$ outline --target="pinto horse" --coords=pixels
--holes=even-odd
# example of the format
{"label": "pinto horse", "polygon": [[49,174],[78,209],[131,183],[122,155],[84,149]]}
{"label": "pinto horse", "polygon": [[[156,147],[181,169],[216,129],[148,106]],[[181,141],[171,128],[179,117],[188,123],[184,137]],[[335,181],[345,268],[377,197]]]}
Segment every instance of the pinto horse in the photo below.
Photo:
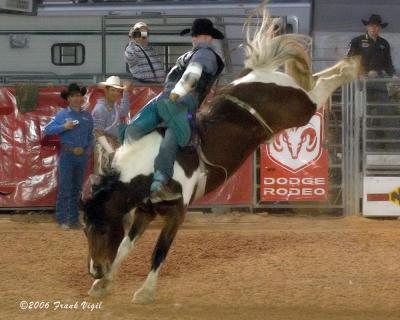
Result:
{"label": "pinto horse", "polygon": [[[201,140],[200,153],[189,148],[179,151],[174,167],[174,174],[169,187],[182,193],[183,197],[177,201],[152,204],[145,200],[149,195],[155,159],[162,139],[162,132],[155,131],[133,143],[124,143],[116,153],[113,164],[113,172],[103,177],[98,185],[94,186],[92,198],[83,203],[85,230],[89,245],[88,268],[95,280],[88,294],[97,297],[105,295],[113,283],[118,269],[124,259],[133,248],[152,220],[158,215],[164,217],[164,224],[152,255],[150,272],[141,288],[134,293],[133,303],[147,303],[154,300],[156,284],[160,270],[180,225],[184,220],[186,208],[197,195],[210,192],[225,182],[241,165],[244,161],[259,145],[284,129],[306,125],[315,112],[317,107],[323,105],[335,89],[356,78],[359,67],[359,58],[344,59],[325,71],[312,75],[308,53],[305,47],[311,42],[307,36],[292,34],[275,36],[274,22],[269,16],[267,10],[263,8],[263,13],[254,33],[247,32],[245,68],[239,77],[228,85],[222,88],[197,117],[198,134]],[[276,71],[281,66],[286,66],[286,72]],[[206,184],[201,183],[206,175]]]}

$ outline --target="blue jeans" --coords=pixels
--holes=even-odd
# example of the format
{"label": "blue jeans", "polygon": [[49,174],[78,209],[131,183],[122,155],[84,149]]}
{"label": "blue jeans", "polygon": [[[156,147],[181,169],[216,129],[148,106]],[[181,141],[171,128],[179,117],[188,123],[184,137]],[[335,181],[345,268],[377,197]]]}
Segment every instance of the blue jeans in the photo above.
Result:
{"label": "blue jeans", "polygon": [[59,182],[56,206],[56,219],[59,224],[67,224],[71,225],[79,223],[79,214],[78,209],[79,199],[87,164],[87,155],[77,156],[70,152],[66,151],[62,151],[59,160]]}
{"label": "blue jeans", "polygon": [[[150,101],[140,110],[138,114],[125,129],[125,140],[129,142],[135,141],[154,130],[163,120],[158,114],[157,109],[157,100],[169,97],[169,92],[164,92],[159,95]],[[175,133],[172,129],[167,128],[163,139],[160,146],[159,152],[155,160],[154,166],[156,171],[160,171],[165,178],[164,182],[166,182],[173,177],[173,169],[177,151],[178,151],[178,145]]]}

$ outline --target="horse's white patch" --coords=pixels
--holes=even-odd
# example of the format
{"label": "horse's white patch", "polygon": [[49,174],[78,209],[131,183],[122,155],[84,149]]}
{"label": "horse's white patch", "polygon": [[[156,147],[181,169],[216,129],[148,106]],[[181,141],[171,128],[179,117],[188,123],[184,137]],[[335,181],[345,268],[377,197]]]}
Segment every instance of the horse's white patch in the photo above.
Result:
{"label": "horse's white patch", "polygon": [[292,77],[284,73],[276,71],[271,72],[270,70],[257,69],[252,71],[246,75],[240,78],[233,81],[232,84],[235,85],[242,83],[258,82],[269,83],[273,83],[280,86],[292,87],[304,91],[295,81]]}
{"label": "horse's white patch", "polygon": [[[120,172],[120,180],[125,183],[129,182],[135,177],[139,175],[151,175],[154,171],[154,162],[159,150],[162,139],[162,136],[157,132],[153,132],[134,142],[135,143],[124,143],[117,151],[112,166]],[[196,169],[190,177],[186,176],[182,167],[175,161],[173,179],[180,183],[182,187],[184,204],[188,205],[197,182],[200,171],[200,168]]]}
{"label": "horse's white patch", "polygon": [[184,171],[180,165],[176,162],[175,161],[173,179],[177,181],[181,184],[182,187],[183,201],[185,205],[188,205],[190,201],[192,196],[200,174],[200,168],[198,168],[193,172],[192,176],[188,178],[185,174]]}
{"label": "horse's white patch", "polygon": [[90,259],[90,265],[89,263],[90,269],[89,267],[90,274],[95,274],[94,265],[93,259]]}
{"label": "horse's white patch", "polygon": [[159,272],[161,268],[161,264],[156,270],[151,270],[141,288],[136,291],[133,298],[133,302],[138,303],[148,303],[154,300],[154,296]]}
{"label": "horse's white patch", "polygon": [[153,132],[149,134],[131,144],[125,143],[117,150],[113,162],[113,167],[117,169],[120,173],[120,180],[126,183],[135,177],[141,174],[144,175],[151,175],[154,171],[154,162],[159,150],[160,145],[163,137],[157,132]]}
{"label": "horse's white patch", "polygon": [[142,287],[142,290],[153,292],[154,292],[157,282],[158,279],[158,275],[161,268],[161,264],[156,270],[151,270],[148,275]]}
{"label": "horse's white patch", "polygon": [[114,269],[118,268],[119,266],[133,248],[136,239],[133,239],[133,241],[130,240],[129,236],[125,236],[121,242],[118,248],[117,254],[112,264],[111,270],[114,271]]}

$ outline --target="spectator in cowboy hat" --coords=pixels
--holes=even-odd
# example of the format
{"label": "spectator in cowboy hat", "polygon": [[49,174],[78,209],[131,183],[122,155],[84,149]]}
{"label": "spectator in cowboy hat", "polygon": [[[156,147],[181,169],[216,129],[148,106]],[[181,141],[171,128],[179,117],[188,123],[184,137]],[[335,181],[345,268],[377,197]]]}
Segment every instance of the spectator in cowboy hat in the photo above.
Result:
{"label": "spectator in cowboy hat", "polygon": [[[96,141],[94,152],[95,165],[94,166],[94,174],[103,174],[109,171],[114,152],[118,146],[119,148],[118,135],[118,127],[121,122],[121,118],[125,118],[128,116],[130,104],[129,101],[129,94],[132,90],[133,86],[130,81],[125,81],[123,84],[118,76],[111,76],[104,82],[100,82],[99,85],[104,91],[104,97],[98,100],[92,112],[92,116],[94,121],[94,130]],[[118,101],[121,96],[122,91],[122,98]]]}
{"label": "spectator in cowboy hat", "polygon": [[[384,38],[380,37],[381,30],[385,28],[388,24],[383,22],[381,16],[377,14],[372,14],[368,20],[361,20],[366,27],[366,33],[351,40],[348,56],[360,55],[362,66],[368,78],[387,77],[397,78],[395,69],[392,62],[390,45]],[[382,119],[376,118],[368,119],[367,124],[376,129],[368,131],[368,138],[376,139],[385,138],[398,138],[392,136],[393,133],[384,130],[384,126],[394,127],[398,127],[398,120],[391,118],[386,119],[383,127]],[[389,102],[389,97],[386,82],[372,80],[367,82],[367,98],[368,102]],[[367,107],[367,115],[380,116],[397,115],[396,110],[390,106],[383,106],[376,105]],[[390,144],[386,144],[379,142],[374,143],[375,148],[390,148]]]}
{"label": "spectator in cowboy hat", "polygon": [[350,48],[347,55],[349,56],[360,55],[362,58],[362,65],[366,73],[369,77],[395,76],[395,69],[392,62],[391,53],[391,49],[388,41],[381,37],[380,34],[381,30],[386,27],[389,23],[383,23],[380,15],[376,14],[372,14],[368,21],[363,19],[362,22],[366,27],[367,31],[364,35],[359,36],[352,39],[350,44]]}
{"label": "spectator in cowboy hat", "polygon": [[58,112],[55,116],[46,126],[44,130],[44,135],[59,135],[62,144],[59,160],[59,180],[56,207],[56,219],[61,229],[78,228],[82,227],[79,221],[78,205],[87,163],[88,156],[91,150],[93,139],[93,120],[91,114],[81,109],[84,101],[83,97],[86,93],[86,88],[80,87],[75,83],[71,83],[66,90],[61,92],[61,97],[69,102],[69,106]]}
{"label": "spectator in cowboy hat", "polygon": [[141,82],[156,82],[160,83],[164,81],[165,75],[164,69],[159,57],[154,48],[149,45],[149,26],[144,22],[138,22],[130,29],[128,34],[130,41],[125,49],[124,58],[132,75],[134,80]]}

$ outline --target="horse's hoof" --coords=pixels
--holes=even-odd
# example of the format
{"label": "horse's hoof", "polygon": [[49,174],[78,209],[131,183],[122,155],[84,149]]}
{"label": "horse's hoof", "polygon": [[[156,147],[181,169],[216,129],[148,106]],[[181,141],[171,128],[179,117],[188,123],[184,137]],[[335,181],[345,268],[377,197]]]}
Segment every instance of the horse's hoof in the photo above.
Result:
{"label": "horse's hoof", "polygon": [[155,298],[154,297],[154,293],[149,290],[142,289],[138,289],[140,290],[136,291],[132,300],[132,303],[141,304],[148,304],[154,302]]}
{"label": "horse's hoof", "polygon": [[88,295],[93,298],[101,298],[107,295],[107,290],[105,289],[95,289],[91,288],[88,292]]}
{"label": "horse's hoof", "polygon": [[96,298],[100,298],[105,296],[107,293],[107,289],[110,287],[111,281],[108,280],[103,278],[104,279],[99,279],[95,280],[92,286],[88,292],[89,296]]}

